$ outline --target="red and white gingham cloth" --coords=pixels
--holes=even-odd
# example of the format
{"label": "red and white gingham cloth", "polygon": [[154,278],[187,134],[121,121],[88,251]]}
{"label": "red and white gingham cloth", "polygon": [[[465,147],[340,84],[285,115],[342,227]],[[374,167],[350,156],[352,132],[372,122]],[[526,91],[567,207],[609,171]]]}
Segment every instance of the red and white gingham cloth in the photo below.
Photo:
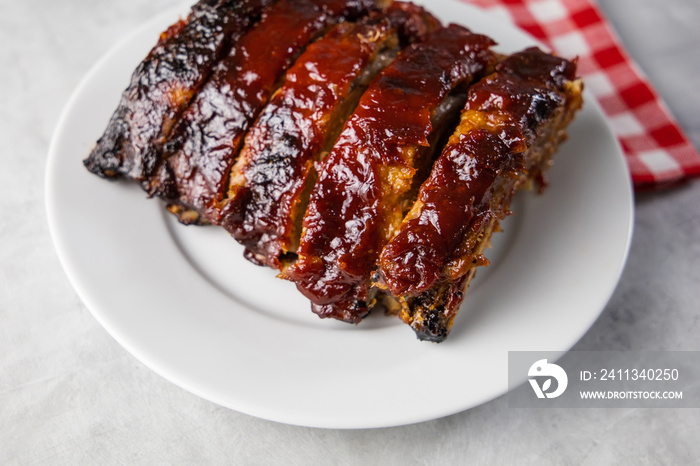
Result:
{"label": "red and white gingham cloth", "polygon": [[517,25],[548,46],[558,54],[567,57],[579,57],[579,74],[583,77],[586,88],[595,95],[611,123],[624,151],[635,188],[657,188],[675,184],[691,177],[700,176],[700,157],[655,90],[623,48],[619,39],[597,6],[589,0],[461,0],[509,17]]}

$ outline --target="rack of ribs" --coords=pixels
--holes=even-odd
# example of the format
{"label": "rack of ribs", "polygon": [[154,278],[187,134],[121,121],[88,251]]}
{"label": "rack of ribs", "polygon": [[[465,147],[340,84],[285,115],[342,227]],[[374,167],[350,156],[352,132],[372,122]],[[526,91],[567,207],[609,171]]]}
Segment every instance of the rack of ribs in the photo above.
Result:
{"label": "rack of ribs", "polygon": [[137,182],[150,196],[160,197],[183,224],[218,224],[241,243],[250,262],[274,268],[281,278],[293,281],[318,315],[358,324],[373,308],[384,308],[408,323],[422,340],[441,341],[446,337],[477,267],[489,263],[482,254],[517,190],[535,181],[544,187],[544,174],[576,110],[581,106],[581,82],[576,77],[576,64],[533,48],[506,57],[493,51],[494,41],[455,24],[444,26],[426,10],[410,3],[385,0],[202,0],[192,7],[189,16],[169,28],[134,73],[104,133],[84,163],[91,172],[108,179],[127,178]]}

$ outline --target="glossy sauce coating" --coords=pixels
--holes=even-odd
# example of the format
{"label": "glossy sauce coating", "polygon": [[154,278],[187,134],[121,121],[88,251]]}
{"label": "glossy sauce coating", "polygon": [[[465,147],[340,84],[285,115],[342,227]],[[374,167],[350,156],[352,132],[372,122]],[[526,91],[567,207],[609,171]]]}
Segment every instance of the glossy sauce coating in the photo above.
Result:
{"label": "glossy sauce coating", "polygon": [[314,311],[323,317],[332,317],[355,323],[368,312],[368,282],[378,256],[390,232],[386,227],[386,220],[394,218],[396,210],[401,210],[400,199],[410,188],[423,149],[427,147],[432,128],[431,119],[435,110],[454,88],[468,83],[488,66],[493,58],[489,48],[493,43],[488,37],[472,34],[462,27],[453,25],[433,32],[425,41],[409,47],[374,81],[362,98],[355,112],[346,124],[333,150],[325,162],[311,196],[298,252],[299,260],[284,271],[284,277],[296,281],[298,287],[314,304]]}
{"label": "glossy sauce coating", "polygon": [[160,158],[161,148],[175,121],[187,107],[194,95],[209,76],[214,65],[237,39],[242,36],[259,15],[262,8],[272,0],[220,1],[207,0],[196,3],[186,21],[179,21],[162,34],[158,43],[136,69],[116,111],[111,118],[106,130],[85,162],[86,167],[94,173],[109,178],[127,176],[139,181],[150,175]]}
{"label": "glossy sauce coating", "polygon": [[198,212],[214,224],[220,221],[219,203],[226,192],[229,171],[235,160],[246,132],[278,85],[278,79],[308,43],[316,37],[330,24],[346,16],[353,17],[366,12],[375,2],[352,0],[281,0],[264,11],[261,21],[235,44],[228,56],[217,65],[211,78],[201,90],[174,129],[165,150],[170,154],[152,190],[161,196],[171,198]]}
{"label": "glossy sauce coating", "polygon": [[[474,267],[483,263],[480,257],[468,257],[474,262],[454,268],[452,260],[459,254],[468,254],[477,239],[470,236],[476,235],[486,223],[503,218],[514,193],[515,181],[529,167],[522,155],[532,144],[539,127],[566,104],[564,84],[575,79],[575,66],[566,60],[546,54],[536,49],[530,49],[507,58],[496,67],[496,73],[471,87],[461,124],[434,165],[430,176],[422,186],[416,203],[399,230],[382,252],[380,262],[382,278],[394,296],[416,295],[430,289],[442,280],[456,280]],[[513,180],[507,193],[499,192],[499,185],[505,177]],[[491,201],[495,193],[504,198],[495,206]]]}
{"label": "glossy sauce coating", "polygon": [[363,75],[381,47],[397,48],[396,30],[388,20],[377,16],[357,24],[343,23],[335,27],[320,40],[310,45],[286,74],[285,84],[272,98],[246,137],[245,145],[233,170],[230,196],[226,208],[222,225],[239,241],[258,257],[258,261],[279,268],[278,256],[290,250],[292,246],[295,223],[303,214],[303,195],[314,178],[313,163],[323,158],[323,152],[334,140],[343,123],[342,116],[344,106],[354,105],[347,101],[362,91],[358,78],[370,79]]}

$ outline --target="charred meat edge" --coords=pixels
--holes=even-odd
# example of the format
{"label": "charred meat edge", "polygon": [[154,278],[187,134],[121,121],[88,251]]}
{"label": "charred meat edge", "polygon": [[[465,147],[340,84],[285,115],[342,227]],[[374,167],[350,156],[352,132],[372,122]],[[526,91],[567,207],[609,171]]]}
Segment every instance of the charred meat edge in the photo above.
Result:
{"label": "charred meat edge", "polygon": [[258,18],[261,10],[274,0],[223,1],[203,0],[193,6],[187,19],[178,21],[162,33],[157,44],[135,70],[116,110],[112,116],[104,133],[84,162],[89,171],[106,178],[129,177],[140,182],[150,174],[159,161],[163,144],[166,140],[175,122],[210,75],[213,67]]}

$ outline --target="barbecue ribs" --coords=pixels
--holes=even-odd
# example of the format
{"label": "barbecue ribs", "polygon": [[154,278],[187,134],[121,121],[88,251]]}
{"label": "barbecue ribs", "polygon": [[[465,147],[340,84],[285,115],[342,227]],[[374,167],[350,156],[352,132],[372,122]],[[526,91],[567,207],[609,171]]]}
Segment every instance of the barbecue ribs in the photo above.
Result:
{"label": "barbecue ribs", "polygon": [[375,306],[397,313],[422,340],[445,340],[476,268],[489,263],[482,254],[518,189],[538,181],[544,188],[544,174],[576,111],[580,108],[582,84],[576,77],[576,63],[532,48],[506,57],[495,52],[493,40],[457,25],[444,26],[426,10],[410,3],[385,0],[202,0],[193,6],[188,16],[167,29],[135,72],[102,136],[83,164],[92,172],[107,179],[128,178],[138,183],[151,196],[160,197],[183,224],[219,224],[244,246],[249,261],[276,269],[280,277],[295,282],[318,315],[358,324]]}

